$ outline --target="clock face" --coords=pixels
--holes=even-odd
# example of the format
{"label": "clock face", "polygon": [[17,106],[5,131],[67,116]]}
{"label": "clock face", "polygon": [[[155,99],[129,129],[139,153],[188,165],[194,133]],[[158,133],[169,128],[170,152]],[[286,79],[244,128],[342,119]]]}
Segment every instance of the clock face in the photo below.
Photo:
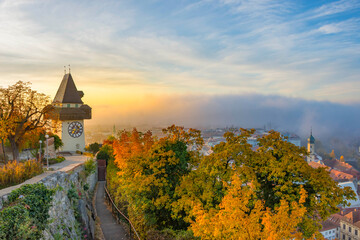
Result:
{"label": "clock face", "polygon": [[82,135],[83,131],[83,127],[81,123],[76,121],[77,122],[71,122],[68,127],[68,132],[71,137],[76,138],[80,137]]}

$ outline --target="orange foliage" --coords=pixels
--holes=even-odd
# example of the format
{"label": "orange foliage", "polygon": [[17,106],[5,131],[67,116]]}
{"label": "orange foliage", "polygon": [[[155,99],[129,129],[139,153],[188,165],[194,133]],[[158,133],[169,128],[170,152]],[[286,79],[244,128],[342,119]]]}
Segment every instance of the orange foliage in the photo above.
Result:
{"label": "orange foliage", "polygon": [[265,239],[269,240],[284,239],[303,239],[302,233],[297,232],[297,227],[306,213],[306,209],[303,205],[307,195],[305,190],[301,188],[301,197],[299,203],[293,202],[289,205],[287,201],[282,200],[280,206],[276,207],[274,211],[265,207],[262,200],[256,199],[256,195],[251,186],[243,185],[238,176],[233,178],[231,184],[218,209],[214,208],[208,211],[203,209],[198,203],[193,210],[193,215],[197,217],[191,224],[191,228],[195,236],[201,237],[201,239],[245,239],[249,240],[254,239]]}
{"label": "orange foliage", "polygon": [[119,139],[114,140],[113,145],[114,152],[115,158],[114,162],[120,169],[124,169],[127,165],[127,161],[131,158],[137,156],[137,157],[144,156],[150,149],[154,142],[151,131],[149,131],[144,134],[138,132],[135,127],[131,133],[123,131],[120,135]]}
{"label": "orange foliage", "polygon": [[26,180],[43,172],[42,166],[41,162],[34,160],[29,160],[23,163],[22,162],[18,163],[17,161],[13,161],[9,162],[2,167],[0,169],[0,189],[13,185],[15,185],[23,182]]}

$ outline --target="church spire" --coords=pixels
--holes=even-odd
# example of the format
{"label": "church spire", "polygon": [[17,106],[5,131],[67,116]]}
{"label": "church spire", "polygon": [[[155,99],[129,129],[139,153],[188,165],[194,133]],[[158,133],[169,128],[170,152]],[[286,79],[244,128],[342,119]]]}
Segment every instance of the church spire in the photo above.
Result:
{"label": "church spire", "polygon": [[308,141],[310,144],[314,144],[315,143],[315,139],[312,134],[312,126],[311,128],[310,136],[308,140]]}

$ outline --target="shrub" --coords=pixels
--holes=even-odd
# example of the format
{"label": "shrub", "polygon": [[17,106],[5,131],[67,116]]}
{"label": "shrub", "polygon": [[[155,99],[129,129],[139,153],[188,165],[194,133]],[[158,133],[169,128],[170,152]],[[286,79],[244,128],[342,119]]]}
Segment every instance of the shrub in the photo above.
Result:
{"label": "shrub", "polygon": [[109,153],[108,152],[104,150],[100,150],[97,155],[96,158],[99,159],[100,159],[108,161],[110,157]]}
{"label": "shrub", "polygon": [[27,184],[11,192],[9,196],[9,203],[0,212],[0,239],[40,239],[43,231],[47,223],[48,213],[53,195],[55,191],[54,189],[50,190],[45,187],[42,183],[38,184]]}
{"label": "shrub", "polygon": [[84,164],[84,169],[86,177],[95,172],[96,170],[96,165],[95,161],[91,158],[87,160]]}
{"label": "shrub", "polygon": [[194,237],[192,231],[180,230],[165,229],[161,230],[151,229],[147,231],[146,236],[148,240],[197,240],[201,239],[197,237]]}
{"label": "shrub", "polygon": [[27,160],[29,161],[17,163],[17,161],[13,161],[9,162],[2,167],[0,169],[0,189],[4,188],[21,183],[30,178],[37,175],[42,173],[43,171],[41,162],[34,160]]}
{"label": "shrub", "polygon": [[100,144],[96,142],[94,143],[93,143],[86,147],[85,150],[94,154],[95,154],[99,151],[100,147]]}
{"label": "shrub", "polygon": [[85,152],[82,154],[88,157],[94,157],[94,155],[93,154],[88,152]]}
{"label": "shrub", "polygon": [[83,186],[83,190],[86,191],[90,190],[89,189],[89,184],[87,183],[86,182]]}
{"label": "shrub", "polygon": [[[65,159],[63,156],[58,156],[55,158],[51,158],[47,161],[49,161],[49,165],[50,165],[63,162]],[[44,164],[46,164],[46,159],[43,160]]]}
{"label": "shrub", "polygon": [[74,199],[79,199],[79,197],[75,188],[73,187],[69,189],[67,195],[70,200],[70,201]]}
{"label": "shrub", "polygon": [[106,164],[108,164],[108,161],[111,159],[113,159],[113,148],[110,146],[106,144],[102,146],[97,154],[97,159],[99,159],[106,160]]}
{"label": "shrub", "polygon": [[15,206],[7,208],[0,212],[0,219],[1,223],[0,228],[0,239],[37,239],[36,234],[36,230],[33,226],[27,210],[24,206],[20,205],[15,205]]}

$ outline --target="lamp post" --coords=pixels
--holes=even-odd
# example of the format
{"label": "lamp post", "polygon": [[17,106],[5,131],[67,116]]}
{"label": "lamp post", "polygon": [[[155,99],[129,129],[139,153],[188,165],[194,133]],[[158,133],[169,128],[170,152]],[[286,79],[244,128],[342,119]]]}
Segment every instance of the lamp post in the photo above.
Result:
{"label": "lamp post", "polygon": [[41,149],[42,140],[39,140],[40,147],[39,150],[39,158],[41,162],[41,155],[42,147]]}
{"label": "lamp post", "polygon": [[47,166],[47,170],[49,170],[49,166],[48,157],[49,156],[48,149],[48,141],[49,135],[47,134],[45,135],[46,141],[46,154]]}

